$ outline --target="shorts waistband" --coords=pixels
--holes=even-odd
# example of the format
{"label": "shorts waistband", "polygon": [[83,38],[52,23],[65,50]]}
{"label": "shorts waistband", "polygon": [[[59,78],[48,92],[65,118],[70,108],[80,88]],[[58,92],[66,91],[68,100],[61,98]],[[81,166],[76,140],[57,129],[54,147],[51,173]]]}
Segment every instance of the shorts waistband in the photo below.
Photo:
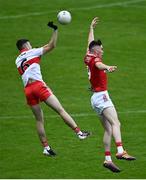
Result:
{"label": "shorts waistband", "polygon": [[30,84],[37,81],[38,80],[32,79],[30,78],[27,83],[28,84]]}
{"label": "shorts waistband", "polygon": [[96,92],[93,92],[93,94],[99,94],[106,93],[108,91],[106,90],[102,91]]}
{"label": "shorts waistband", "polygon": [[34,84],[39,83],[42,81],[31,79],[29,79],[25,87],[27,87]]}

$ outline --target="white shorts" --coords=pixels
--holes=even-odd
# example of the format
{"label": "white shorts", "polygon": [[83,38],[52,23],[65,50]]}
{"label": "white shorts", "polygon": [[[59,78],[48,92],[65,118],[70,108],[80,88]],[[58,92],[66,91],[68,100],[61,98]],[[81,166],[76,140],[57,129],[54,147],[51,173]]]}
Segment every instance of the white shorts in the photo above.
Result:
{"label": "white shorts", "polygon": [[101,115],[104,109],[108,107],[112,107],[114,106],[111,100],[107,91],[102,91],[100,92],[94,92],[91,98],[91,104],[93,109],[100,115]]}

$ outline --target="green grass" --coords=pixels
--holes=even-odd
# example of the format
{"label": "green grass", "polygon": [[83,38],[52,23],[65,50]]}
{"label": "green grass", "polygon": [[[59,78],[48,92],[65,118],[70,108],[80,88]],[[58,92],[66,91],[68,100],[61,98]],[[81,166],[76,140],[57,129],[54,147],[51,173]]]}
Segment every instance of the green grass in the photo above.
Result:
{"label": "green grass", "polygon": [[[106,6],[114,3],[118,3],[118,0],[80,0],[76,1],[70,0],[38,0],[30,1],[10,0],[4,1],[0,0],[1,7],[0,16],[0,37],[1,41],[0,46],[1,51],[0,56],[0,115],[0,178],[36,178],[47,179],[51,178],[82,179],[129,179],[146,178],[146,173],[144,167],[146,166],[145,151],[146,147],[145,143],[146,115],[146,73],[145,69],[146,65],[145,57],[146,32],[145,34],[146,25],[145,21],[146,17],[146,1],[141,1],[121,6],[94,8],[93,7],[101,4]],[[51,109],[49,109],[42,104],[45,116],[45,126],[50,144],[57,153],[57,158],[49,158],[42,156],[42,148],[38,139],[35,126],[35,121],[30,110],[25,103],[25,98],[23,94],[23,86],[15,65],[15,59],[18,53],[15,47],[16,40],[22,37],[28,38],[34,46],[42,46],[48,41],[51,35],[51,31],[46,26],[48,20],[53,20],[59,25],[59,37],[56,49],[49,54],[43,57],[41,66],[44,79],[69,113],[74,114],[78,116],[73,116],[81,128],[92,131],[93,135],[88,139],[80,142],[74,134]],[[109,91],[119,113],[119,117],[122,125],[122,135],[125,148],[133,155],[137,157],[136,162],[126,162],[116,160],[114,156],[116,152],[115,146],[113,141],[112,148],[113,160],[123,171],[118,174],[114,174],[102,167],[104,156],[104,152],[102,140],[103,131],[98,118],[92,110],[90,106],[90,98],[91,94],[88,90],[89,82],[88,82],[86,69],[83,63],[83,58],[85,54],[89,24],[94,16],[99,16],[101,21],[95,31],[95,38],[100,37],[104,44],[104,63],[118,66],[118,72],[109,75]],[[73,19],[71,24],[64,26],[58,24],[56,18],[57,12],[63,9],[70,10]],[[28,14],[25,18],[16,16]],[[30,13],[42,12],[39,15]],[[123,3],[131,0],[121,0]],[[88,115],[83,116],[79,116],[83,113]]]}

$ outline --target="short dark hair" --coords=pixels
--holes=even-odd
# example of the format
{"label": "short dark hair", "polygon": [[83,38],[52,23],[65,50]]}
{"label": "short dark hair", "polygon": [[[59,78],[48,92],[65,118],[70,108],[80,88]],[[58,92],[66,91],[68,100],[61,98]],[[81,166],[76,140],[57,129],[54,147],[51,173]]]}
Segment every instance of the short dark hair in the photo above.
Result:
{"label": "short dark hair", "polygon": [[89,50],[90,50],[95,46],[101,46],[102,44],[101,40],[99,38],[98,40],[94,41],[96,40],[91,41],[89,45]]}
{"label": "short dark hair", "polygon": [[26,39],[19,39],[16,43],[17,48],[20,50],[22,49],[24,44],[30,40]]}

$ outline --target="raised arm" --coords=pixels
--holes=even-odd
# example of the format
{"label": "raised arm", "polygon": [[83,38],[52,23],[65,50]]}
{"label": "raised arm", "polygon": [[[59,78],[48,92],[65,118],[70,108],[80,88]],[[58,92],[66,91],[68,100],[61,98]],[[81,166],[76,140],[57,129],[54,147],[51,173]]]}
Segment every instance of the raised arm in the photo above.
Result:
{"label": "raised arm", "polygon": [[92,21],[90,25],[89,33],[88,38],[88,42],[87,50],[88,52],[88,48],[91,41],[92,42],[94,39],[94,29],[99,21],[99,18],[97,17],[95,17]]}
{"label": "raised arm", "polygon": [[99,69],[102,70],[106,70],[108,72],[114,72],[117,68],[117,66],[111,66],[104,64],[101,62],[96,62],[95,66]]}
{"label": "raised arm", "polygon": [[57,26],[52,23],[54,22],[50,22],[49,21],[48,26],[54,30],[51,37],[50,42],[49,40],[48,44],[44,45],[43,48],[43,54],[47,53],[48,52],[49,52],[56,47],[56,45],[58,34],[58,29],[57,31],[58,27]]}

